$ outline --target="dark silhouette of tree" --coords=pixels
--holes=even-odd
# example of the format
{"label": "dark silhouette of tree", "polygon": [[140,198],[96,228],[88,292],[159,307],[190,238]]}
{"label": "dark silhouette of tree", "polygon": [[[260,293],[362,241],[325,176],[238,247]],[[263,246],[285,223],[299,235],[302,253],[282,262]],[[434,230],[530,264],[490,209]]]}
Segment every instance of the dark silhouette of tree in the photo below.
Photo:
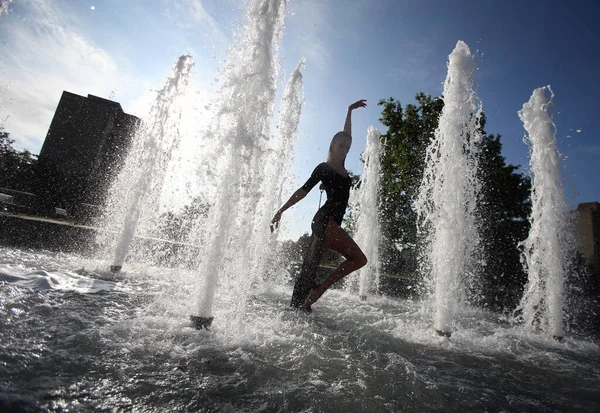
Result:
{"label": "dark silhouette of tree", "polygon": [[178,212],[168,211],[161,214],[158,221],[159,223],[157,230],[156,236],[173,241],[182,242],[190,242],[191,231],[195,230],[194,226],[199,226],[208,216],[210,206],[205,202],[202,197],[195,197]]}
{"label": "dark silhouette of tree", "polygon": [[382,243],[379,249],[382,262],[382,272],[412,277],[417,273],[417,246],[416,215],[412,207],[413,199],[417,192],[422,178],[424,167],[425,151],[434,135],[443,106],[443,100],[419,92],[415,98],[418,105],[410,104],[403,109],[401,103],[393,98],[379,101],[379,105],[383,107],[380,122],[389,129],[381,137],[382,149],[380,186]]}
{"label": "dark silhouette of tree", "polygon": [[480,124],[483,135],[479,163],[479,177],[482,184],[482,191],[478,206],[478,215],[479,229],[482,240],[480,252],[485,266],[480,268],[477,286],[481,293],[475,301],[496,311],[516,306],[522,294],[524,285],[527,281],[527,276],[520,261],[521,251],[518,246],[528,236],[530,225],[528,218],[531,211],[530,195],[531,183],[529,176],[517,172],[519,167],[511,164],[506,164],[505,159],[501,154],[502,145],[500,141],[500,135],[486,135],[483,129],[485,122],[485,116]]}
{"label": "dark silhouette of tree", "polygon": [[18,151],[13,148],[14,140],[10,138],[10,134],[3,129],[0,125],[0,187],[27,192],[31,192],[34,175],[34,170],[38,156],[31,154],[28,150]]}
{"label": "dark silhouette of tree", "polygon": [[[444,104],[442,99],[419,93],[415,96],[416,104],[409,104],[403,109],[401,104],[393,98],[379,101],[379,105],[383,107],[380,122],[389,129],[381,137],[382,148],[381,207],[382,242],[380,246],[383,273],[390,273],[416,278],[418,266],[416,216],[412,204],[420,185],[424,171],[425,151],[434,136]],[[480,261],[487,263],[478,269],[477,280],[472,289],[471,301],[496,310],[514,306],[521,295],[526,276],[521,266],[519,244],[527,236],[529,229],[528,217],[530,210],[529,193],[531,186],[529,177],[517,172],[519,166],[507,165],[502,155],[499,135],[487,135],[484,129],[486,119],[483,115],[479,122],[482,139],[480,147],[479,174],[482,184],[477,216],[483,241],[479,248]]]}

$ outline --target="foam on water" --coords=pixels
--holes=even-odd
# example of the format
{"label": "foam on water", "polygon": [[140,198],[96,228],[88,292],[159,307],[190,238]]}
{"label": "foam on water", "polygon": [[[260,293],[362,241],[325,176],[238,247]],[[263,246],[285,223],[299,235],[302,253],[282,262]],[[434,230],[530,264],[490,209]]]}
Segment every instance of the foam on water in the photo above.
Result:
{"label": "foam on water", "polygon": [[[104,260],[0,247],[0,350],[0,410],[45,411],[598,411],[597,390],[600,383],[600,349],[595,342],[567,336],[562,343],[513,326],[506,317],[464,306],[458,318],[454,316],[477,237],[473,211],[478,185],[473,177],[476,163],[471,156],[478,138],[476,119],[479,105],[473,90],[473,59],[467,46],[460,41],[451,55],[444,91],[445,107],[435,139],[427,154],[428,165],[418,203],[421,228],[430,235],[424,272],[430,276],[436,312],[435,328],[454,330],[451,339],[439,337],[431,329],[430,309],[417,302],[373,295],[368,302],[342,290],[328,290],[318,310],[309,316],[289,309],[290,284],[260,282],[268,257],[268,222],[275,204],[281,202],[281,191],[300,116],[303,59],[292,74],[283,95],[278,137],[274,140],[268,127],[273,116],[278,70],[278,44],[281,39],[286,1],[254,0],[250,6],[245,36],[232,51],[213,124],[201,139],[213,143],[214,165],[210,164],[218,187],[207,222],[197,222],[197,229],[206,224],[208,236],[197,259],[199,270],[154,267],[133,259],[120,276],[80,268],[101,268]],[[157,107],[156,135],[167,136],[170,122],[178,120],[176,100],[182,90],[169,80],[165,88],[165,106]],[[188,320],[190,297],[198,296],[198,314],[217,317],[211,331],[197,331]],[[159,193],[151,189],[152,196],[140,196],[131,215],[142,217]],[[160,160],[151,164],[160,168],[149,187],[160,188],[166,164]],[[180,60],[183,78],[187,61]],[[369,137],[375,140],[376,131],[369,129]]]}
{"label": "foam on water", "polygon": [[[459,327],[450,340],[435,335],[418,302],[375,296],[368,301],[340,290],[328,290],[318,311],[307,317],[288,308],[291,285],[262,285],[250,294],[244,317],[246,328],[242,331],[232,323],[215,323],[212,332],[194,330],[185,317],[189,310],[186,301],[191,291],[188,274],[178,269],[128,267],[130,273],[114,282],[121,288],[99,294],[79,294],[69,291],[46,292],[6,285],[0,288],[0,308],[6,316],[0,319],[0,375],[4,378],[0,406],[18,402],[26,411],[49,410],[117,410],[164,411],[168,410],[249,411],[336,411],[512,411],[591,411],[597,408],[596,389],[600,379],[599,345],[568,336],[562,343],[515,328],[496,314],[468,308],[457,321]],[[0,264],[25,272],[46,271],[55,275],[83,265],[89,268],[97,264],[74,256],[0,248]],[[215,307],[216,318],[227,317],[227,305]]]}
{"label": "foam on water", "polygon": [[[600,382],[599,345],[569,336],[562,343],[512,326],[501,316],[478,309],[464,308],[451,340],[435,336],[419,302],[376,296],[362,302],[356,295],[337,290],[327,291],[320,309],[307,317],[288,308],[291,285],[262,285],[250,294],[244,315],[245,328],[242,332],[234,323],[215,323],[212,332],[194,330],[186,318],[190,293],[189,274],[179,270],[131,265],[128,273],[113,281],[118,288],[98,294],[81,294],[68,290],[48,292],[6,284],[0,286],[0,310],[6,315],[0,319],[0,375],[3,379],[0,406],[19,406],[26,411],[52,410],[227,411],[471,411],[597,411],[597,387]],[[79,267],[94,268],[98,262],[68,255],[0,248],[0,262],[4,272],[66,274]],[[234,297],[223,296],[224,305],[215,307],[216,318],[226,318]]]}
{"label": "foam on water", "polygon": [[98,279],[93,278],[70,271],[61,271],[49,272],[42,270],[30,271],[26,271],[8,266],[0,265],[0,283],[5,283],[8,285],[30,288],[36,290],[52,290],[71,291],[81,293],[96,293],[102,291],[107,292],[120,288],[114,281]]}

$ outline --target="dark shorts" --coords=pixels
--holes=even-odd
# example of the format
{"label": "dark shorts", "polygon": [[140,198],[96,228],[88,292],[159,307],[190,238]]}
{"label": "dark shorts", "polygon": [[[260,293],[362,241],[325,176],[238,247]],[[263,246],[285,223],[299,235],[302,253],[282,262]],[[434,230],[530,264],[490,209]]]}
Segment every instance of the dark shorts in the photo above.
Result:
{"label": "dark shorts", "polygon": [[323,208],[317,212],[313,218],[311,228],[313,236],[315,236],[325,239],[326,229],[330,219],[333,219],[340,227],[343,220]]}

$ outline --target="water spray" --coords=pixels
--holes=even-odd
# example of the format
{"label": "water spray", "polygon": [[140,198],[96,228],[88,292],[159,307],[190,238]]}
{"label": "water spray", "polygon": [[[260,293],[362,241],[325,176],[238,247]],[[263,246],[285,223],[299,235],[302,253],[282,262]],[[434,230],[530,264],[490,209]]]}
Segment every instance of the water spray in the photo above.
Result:
{"label": "water spray", "polygon": [[248,295],[261,267],[260,262],[268,257],[267,248],[257,249],[248,247],[258,242],[266,248],[266,241],[263,235],[269,231],[267,218],[272,212],[271,202],[265,202],[265,196],[260,192],[269,183],[270,175],[267,171],[270,160],[271,146],[270,121],[273,115],[276,93],[276,80],[279,69],[278,45],[282,36],[285,8],[288,1],[270,0],[254,0],[250,6],[245,35],[240,45],[233,49],[230,65],[231,69],[226,75],[215,122],[211,129],[211,138],[222,146],[220,164],[222,168],[217,177],[217,198],[210,210],[207,225],[209,238],[203,251],[198,272],[202,278],[200,285],[196,311],[190,318],[197,328],[208,328],[214,319],[213,305],[218,284],[225,284],[229,294],[236,297],[233,306],[237,310],[234,317],[241,319]]}
{"label": "water spray", "polygon": [[555,137],[556,129],[549,110],[554,96],[550,86],[535,89],[529,100],[518,113],[527,133],[524,139],[530,149],[530,167],[533,175],[531,192],[532,210],[530,217],[531,227],[528,238],[524,242],[523,258],[525,269],[528,274],[528,281],[519,309],[528,328],[538,328],[549,333],[555,339],[561,341],[564,335],[563,325],[564,285],[567,267],[572,259],[573,234],[569,228],[569,217],[570,210],[564,195],[564,184],[561,176],[560,157]]}
{"label": "water spray", "polygon": [[459,41],[449,57],[448,72],[443,91],[444,106],[434,138],[427,149],[424,174],[415,204],[418,217],[418,231],[420,238],[425,240],[425,251],[420,270],[429,283],[434,305],[434,330],[438,335],[450,337],[454,320],[454,315],[461,300],[463,282],[479,239],[475,218],[475,211],[480,185],[477,178],[477,145],[481,139],[478,122],[481,105],[474,91],[474,59],[466,43]]}
{"label": "water spray", "polygon": [[380,238],[379,211],[379,180],[381,168],[381,156],[380,133],[373,125],[368,128],[366,147],[362,155],[364,162],[363,172],[360,178],[359,187],[355,194],[353,211],[356,218],[356,231],[354,235],[355,241],[363,251],[368,260],[368,264],[358,271],[358,291],[360,300],[366,300],[368,292],[375,289],[378,282],[379,272],[379,242]]}

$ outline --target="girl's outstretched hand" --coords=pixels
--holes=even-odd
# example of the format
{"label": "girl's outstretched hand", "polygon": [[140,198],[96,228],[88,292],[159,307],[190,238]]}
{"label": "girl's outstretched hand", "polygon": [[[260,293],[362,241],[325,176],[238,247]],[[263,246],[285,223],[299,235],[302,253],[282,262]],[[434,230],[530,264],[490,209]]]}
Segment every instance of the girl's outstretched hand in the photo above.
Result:
{"label": "girl's outstretched hand", "polygon": [[273,218],[271,222],[270,229],[272,234],[278,227],[281,219],[281,213],[282,212],[278,211]]}
{"label": "girl's outstretched hand", "polygon": [[365,107],[367,106],[365,98],[360,100],[354,103],[349,106],[349,110],[353,110],[360,107]]}

